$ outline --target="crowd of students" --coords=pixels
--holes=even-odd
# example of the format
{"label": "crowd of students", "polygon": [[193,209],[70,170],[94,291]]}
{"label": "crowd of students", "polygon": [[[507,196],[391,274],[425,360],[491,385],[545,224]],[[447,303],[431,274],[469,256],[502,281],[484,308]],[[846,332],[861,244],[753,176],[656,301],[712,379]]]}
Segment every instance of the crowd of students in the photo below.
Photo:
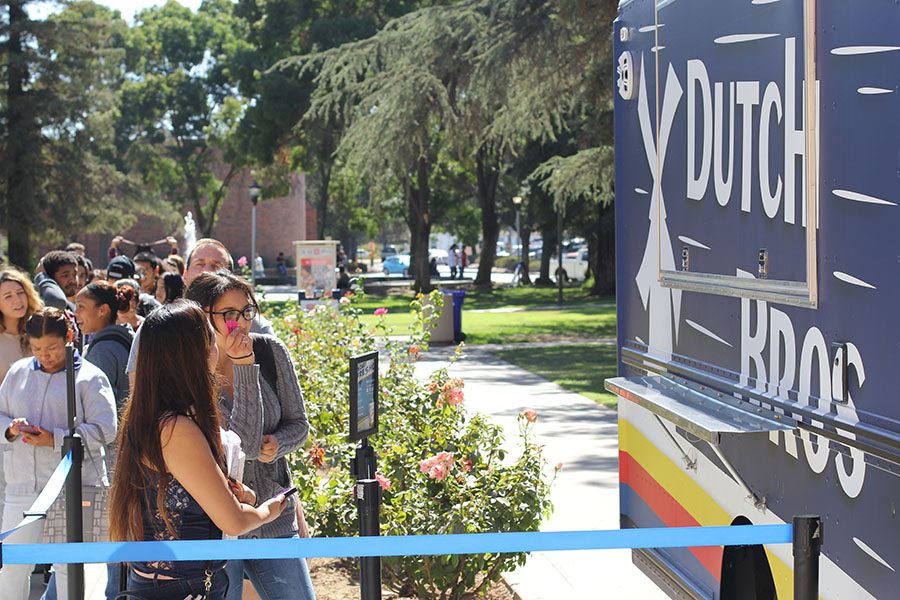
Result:
{"label": "crowd of students", "polygon": [[[108,488],[109,523],[85,524],[86,541],[196,540],[229,537],[271,538],[298,537],[305,527],[297,496],[285,493],[293,483],[286,456],[302,446],[310,428],[291,356],[260,313],[252,286],[232,272],[233,260],[226,247],[214,239],[201,239],[184,260],[172,253],[161,259],[144,247],[131,258],[121,253],[121,242],[112,246],[106,270],[94,270],[79,244],[45,254],[35,278],[11,266],[0,268],[0,424],[2,531],[13,528],[46,484],[60,458],[63,439],[67,432],[66,345],[71,342],[81,349],[75,356],[77,427],[86,449],[82,477],[86,489]],[[313,600],[315,596],[305,559],[173,562],[163,561],[108,565],[107,598],[163,599],[202,598],[237,600],[257,593],[261,598]],[[27,600],[33,565],[4,565],[0,571],[0,600]],[[43,599],[67,598],[65,565],[55,565]],[[17,530],[3,543],[31,543],[46,540],[40,524]]]}

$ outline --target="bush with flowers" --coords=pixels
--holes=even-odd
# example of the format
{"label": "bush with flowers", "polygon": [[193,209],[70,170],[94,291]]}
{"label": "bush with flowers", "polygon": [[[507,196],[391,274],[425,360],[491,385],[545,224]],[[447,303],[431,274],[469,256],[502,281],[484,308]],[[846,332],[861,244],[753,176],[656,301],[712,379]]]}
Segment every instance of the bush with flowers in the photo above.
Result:
{"label": "bush with flowers", "polygon": [[[381,351],[379,434],[369,440],[378,454],[378,479],[382,489],[382,534],[395,535],[535,531],[551,510],[549,491],[555,471],[546,467],[541,448],[533,439],[536,416],[525,412],[519,417],[518,455],[507,457],[502,429],[482,415],[466,412],[463,380],[451,376],[446,368],[436,370],[427,380],[418,379],[413,371],[421,353],[428,350],[429,333],[440,311],[426,311],[426,305],[441,306],[443,297],[438,292],[415,298],[410,307],[415,322],[402,342],[383,320],[373,329],[363,324],[352,297],[306,312],[291,306],[274,319],[276,329],[291,351],[296,362],[311,425],[309,447],[293,456],[293,470],[308,521],[317,536],[351,536],[357,529],[349,464],[356,446],[348,441],[349,356],[377,349]],[[524,562],[525,554],[486,554],[482,555],[393,557],[383,559],[385,583],[396,591],[428,599],[455,600],[484,590],[488,584]],[[457,348],[454,359],[461,357],[461,348]]]}

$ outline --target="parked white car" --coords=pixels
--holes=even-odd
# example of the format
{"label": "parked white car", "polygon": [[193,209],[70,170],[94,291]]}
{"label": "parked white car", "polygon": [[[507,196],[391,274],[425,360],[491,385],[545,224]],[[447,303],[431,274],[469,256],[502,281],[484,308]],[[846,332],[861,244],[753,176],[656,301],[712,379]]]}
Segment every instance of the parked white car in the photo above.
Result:
{"label": "parked white car", "polygon": [[429,261],[432,259],[436,259],[436,264],[441,265],[448,265],[448,251],[443,249],[431,248],[429,251]]}
{"label": "parked white car", "polygon": [[589,274],[588,250],[586,248],[576,251],[567,253],[563,255],[562,268],[562,276],[564,281],[569,280],[585,280]]}

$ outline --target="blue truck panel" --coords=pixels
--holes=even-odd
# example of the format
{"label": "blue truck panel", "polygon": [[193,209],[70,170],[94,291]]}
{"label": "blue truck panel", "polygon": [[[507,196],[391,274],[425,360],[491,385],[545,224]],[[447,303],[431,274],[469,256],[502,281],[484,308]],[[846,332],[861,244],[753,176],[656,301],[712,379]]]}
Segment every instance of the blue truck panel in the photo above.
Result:
{"label": "blue truck panel", "polygon": [[[655,14],[653,0],[621,2],[613,52],[620,75],[615,107],[618,340],[621,349],[655,357],[658,367],[643,369],[620,357],[620,376],[634,376],[653,371],[709,374],[719,383],[716,391],[740,397],[750,411],[767,396],[788,403],[799,426],[796,432],[723,437],[715,452],[685,431],[653,418],[646,410],[620,398],[621,448],[631,472],[623,471],[622,526],[726,524],[741,516],[754,523],[787,522],[796,514],[820,514],[826,523],[821,593],[824,598],[895,598],[900,582],[900,321],[900,3],[885,0],[815,2],[816,86],[805,85],[804,2],[783,0],[675,0],[659,3]],[[814,308],[662,286],[660,269],[761,280],[758,251],[765,250],[767,278],[800,283],[807,282],[807,235],[806,192],[807,126],[815,124],[818,229],[813,255],[818,276]],[[676,570],[693,572],[684,586],[700,597],[717,597],[722,557],[694,551]],[[779,596],[789,595],[790,548],[766,548]],[[817,113],[807,120],[803,98],[815,89]],[[635,469],[648,474],[652,483],[627,484]],[[686,467],[682,454],[697,461],[694,468]]]}

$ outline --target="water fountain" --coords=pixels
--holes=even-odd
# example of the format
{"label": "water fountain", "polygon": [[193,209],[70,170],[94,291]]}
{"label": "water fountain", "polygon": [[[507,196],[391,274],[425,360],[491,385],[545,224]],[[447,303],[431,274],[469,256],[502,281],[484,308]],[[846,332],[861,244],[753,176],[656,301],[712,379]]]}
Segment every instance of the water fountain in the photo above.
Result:
{"label": "water fountain", "polygon": [[196,230],[196,225],[192,214],[189,210],[184,218],[184,241],[183,256],[188,257],[197,241]]}

